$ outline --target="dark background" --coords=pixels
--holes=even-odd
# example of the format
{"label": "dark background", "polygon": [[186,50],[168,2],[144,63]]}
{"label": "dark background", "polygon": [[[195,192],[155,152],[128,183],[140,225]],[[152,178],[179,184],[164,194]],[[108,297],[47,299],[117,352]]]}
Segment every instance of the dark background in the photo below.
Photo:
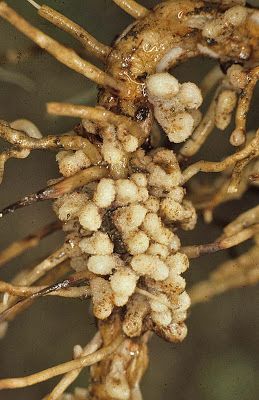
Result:
{"label": "dark background", "polygon": [[[232,291],[206,304],[196,306],[190,313],[188,321],[189,335],[182,344],[174,345],[166,343],[156,337],[152,339],[150,346],[150,367],[143,381],[144,400],[162,400],[258,400],[259,388],[258,370],[259,366],[259,326],[258,287]],[[0,377],[10,377],[27,375],[71,359],[73,345],[87,343],[95,331],[95,324],[89,310],[89,302],[51,297],[41,299],[11,323],[7,335],[0,343]],[[60,64],[49,55],[41,53],[17,65],[0,65],[0,118],[10,121],[20,118],[31,119],[44,134],[67,132],[77,120],[48,117],[45,111],[45,102],[50,101],[67,101],[95,105],[96,87],[86,79]],[[110,44],[115,35],[120,32],[133,20],[109,0],[76,0],[70,1],[48,0],[46,3],[80,24],[101,41]],[[0,207],[2,208],[27,194],[38,190],[45,186],[47,180],[58,176],[54,152],[33,151],[26,160],[12,160],[8,162],[0,192]],[[49,202],[44,202],[22,209],[0,221],[0,248],[4,249],[11,241],[21,238],[56,218]],[[0,270],[1,279],[9,279],[24,267],[31,266],[54,250],[62,243],[63,237],[61,233],[57,233],[43,240],[38,247],[25,253]],[[79,49],[79,45],[68,36],[37,16],[36,10],[25,1],[9,0],[8,4],[23,14],[30,22],[64,43]],[[191,263],[191,267],[186,276],[189,285],[206,277],[216,265],[240,252],[243,248],[229,252],[224,252],[202,258]],[[31,42],[4,21],[0,20],[0,57],[10,48],[22,51],[31,46]],[[232,150],[228,143],[228,133],[215,132],[196,158],[216,160]],[[259,200],[256,191],[250,190],[242,201],[228,203],[218,208],[216,214],[220,221],[226,223],[241,212],[256,204]],[[25,389],[0,392],[0,400],[20,400],[41,399],[60,378]],[[207,60],[194,60],[173,72],[182,81],[192,80],[198,83],[214,63]],[[200,221],[195,231],[183,235],[183,244],[208,242],[214,240],[221,231],[221,227],[214,224],[207,226]],[[14,76],[7,80],[6,72],[16,74],[22,74],[31,80],[34,88],[30,92],[13,83]],[[258,125],[258,90],[249,117],[249,129]],[[85,370],[75,384],[86,387],[88,376]],[[142,4],[149,6],[157,2],[143,0]],[[28,86],[27,80],[15,77]],[[259,5],[258,0],[252,3]]]}

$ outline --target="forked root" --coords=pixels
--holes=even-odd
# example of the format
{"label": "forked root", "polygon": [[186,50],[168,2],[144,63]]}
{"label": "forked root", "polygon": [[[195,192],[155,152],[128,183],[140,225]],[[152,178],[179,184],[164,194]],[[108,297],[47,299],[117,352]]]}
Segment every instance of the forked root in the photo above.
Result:
{"label": "forked root", "polygon": [[[70,264],[70,260],[66,260],[49,270],[37,283],[45,285],[42,289],[38,291],[39,287],[30,288],[29,286],[25,286],[31,273],[27,272],[20,277],[19,275],[13,280],[14,284],[10,286],[6,282],[2,282],[2,288],[7,289],[6,293],[12,292],[5,303],[0,304],[0,310],[4,310],[0,315],[0,321],[3,322],[12,320],[20,313],[33,304],[36,299],[43,296],[50,295],[65,297],[79,297],[83,298],[90,295],[88,286],[69,288],[78,284],[90,279],[88,271],[74,274],[70,276],[66,279],[60,282],[54,284],[52,283],[60,280],[69,270]],[[15,303],[18,295],[20,297],[24,297],[26,298]],[[51,284],[50,286],[45,286]]]}
{"label": "forked root", "polygon": [[65,245],[64,245],[57,250],[40,263],[35,267],[27,274],[26,274],[19,284],[24,285],[30,285],[37,281],[49,271],[54,268],[58,265],[60,264],[68,258],[65,251]]}
{"label": "forked root", "polygon": [[23,132],[22,131],[11,128],[8,123],[4,121],[0,121],[0,137],[11,144],[20,148],[28,150],[43,149],[58,150],[56,149],[72,150],[76,150],[80,149],[84,151],[84,152],[94,165],[98,163],[102,160],[102,158],[96,146],[91,143],[87,138],[83,138],[79,136],[65,135],[59,136],[53,135],[49,135],[42,138],[38,138],[30,137]]}
{"label": "forked root", "polygon": [[225,170],[233,165],[237,162],[251,156],[253,158],[257,157],[259,153],[259,129],[255,136],[250,143],[245,146],[244,148],[230,156],[229,156],[220,162],[199,161],[193,164],[187,168],[183,171],[182,183],[185,183],[195,175],[199,172],[220,172]]}
{"label": "forked root", "polygon": [[[66,374],[55,387],[49,395],[44,398],[44,400],[56,400],[60,398],[60,397],[65,391],[76,379],[81,372],[83,368],[79,368],[81,369],[71,371]],[[102,343],[101,337],[99,331],[93,338],[82,350],[80,357],[84,357],[93,353],[96,352],[101,345]]]}
{"label": "forked root", "polygon": [[222,237],[227,237],[232,236],[252,225],[257,224],[259,223],[259,206],[255,206],[257,207],[252,208],[238,216],[237,218],[225,227],[223,233]]}
{"label": "forked root", "polygon": [[18,388],[27,387],[50,379],[57,376],[67,373],[74,370],[95,364],[103,359],[108,356],[115,351],[125,338],[121,333],[113,342],[97,351],[93,353],[75,360],[60,364],[54,367],[52,367],[38,373],[28,376],[20,378],[16,378],[6,379],[0,380],[0,390],[5,389],[14,389]]}
{"label": "forked root", "polygon": [[0,16],[6,20],[14,26],[21,32],[32,40],[40,47],[45,50],[53,56],[60,62],[91,80],[102,86],[111,88],[118,93],[122,88],[121,85],[118,81],[90,63],[78,56],[75,51],[66,47],[50,37],[31,25],[4,2],[0,2]]}
{"label": "forked root", "polygon": [[[78,297],[88,297],[91,293],[89,286],[79,286],[83,284],[86,284],[88,280],[92,278],[92,274],[87,270],[70,275],[65,279],[60,282],[55,283],[48,286],[37,286],[33,287],[29,285],[35,282],[34,278],[32,283],[30,280],[32,273],[30,272],[26,274],[18,281],[19,285],[10,284],[4,281],[0,281],[0,293],[8,293],[13,296],[28,298],[29,296],[29,300],[33,300],[40,297],[50,295],[54,295],[62,297],[71,297],[69,298]],[[8,311],[12,312],[12,309],[8,309]],[[0,315],[1,318],[4,319],[3,315]],[[15,305],[19,306],[20,302]],[[28,286],[24,286],[27,282]],[[31,272],[35,272],[35,268],[34,270]],[[39,271],[39,267],[37,267]]]}
{"label": "forked root", "polygon": [[225,202],[233,200],[239,200],[242,196],[248,189],[253,182],[251,178],[254,174],[257,168],[257,162],[256,158],[252,163],[250,156],[236,163],[236,164],[232,171],[227,171],[225,175],[221,176],[213,182],[213,186],[211,186],[205,190],[203,200],[199,190],[199,199],[197,196],[191,197],[197,211],[199,209],[203,211],[204,218],[207,223],[211,222],[213,218],[213,212],[216,207]]}

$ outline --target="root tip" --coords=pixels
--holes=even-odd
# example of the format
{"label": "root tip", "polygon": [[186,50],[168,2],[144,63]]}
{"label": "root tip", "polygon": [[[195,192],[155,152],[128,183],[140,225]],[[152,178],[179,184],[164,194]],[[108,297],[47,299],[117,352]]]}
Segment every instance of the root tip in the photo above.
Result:
{"label": "root tip", "polygon": [[42,7],[38,4],[38,3],[33,0],[25,0],[38,10]]}

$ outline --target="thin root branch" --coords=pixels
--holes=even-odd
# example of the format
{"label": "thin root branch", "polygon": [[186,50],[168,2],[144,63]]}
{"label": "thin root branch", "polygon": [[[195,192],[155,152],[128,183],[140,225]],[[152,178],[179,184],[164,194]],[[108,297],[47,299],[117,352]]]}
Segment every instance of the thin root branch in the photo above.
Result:
{"label": "thin root branch", "polygon": [[207,254],[213,253],[218,251],[230,248],[236,246],[245,241],[251,238],[259,232],[259,225],[258,223],[248,228],[242,230],[234,235],[221,238],[212,243],[202,245],[198,245],[182,247],[181,250],[184,253],[190,258],[196,258],[202,255]]}
{"label": "thin root branch", "polygon": [[57,183],[52,185],[33,194],[28,195],[16,202],[4,208],[0,213],[0,218],[13,212],[20,208],[28,206],[36,202],[52,199],[58,198],[64,194],[69,193],[76,189],[89,183],[100,179],[108,175],[108,168],[95,166],[81,171],[70,177],[62,180]]}
{"label": "thin root branch", "polygon": [[127,13],[132,16],[132,17],[137,19],[145,17],[148,13],[150,11],[133,0],[113,0],[115,3]]}
{"label": "thin root branch", "polygon": [[230,167],[237,162],[253,155],[254,159],[259,153],[259,129],[255,136],[250,143],[245,146],[244,148],[230,156],[219,162],[199,161],[193,164],[184,170],[182,179],[182,183],[186,183],[190,179],[199,172],[220,172],[225,170]]}
{"label": "thin root branch", "polygon": [[257,82],[259,75],[259,67],[257,66],[251,70],[248,74],[247,79],[248,82],[241,95],[239,99],[238,105],[236,113],[236,125],[235,129],[232,133],[230,139],[230,143],[235,146],[240,146],[245,142],[246,138],[246,122],[249,109],[253,94],[255,86]]}
{"label": "thin root branch", "polygon": [[0,4],[0,16],[6,20],[14,26],[21,32],[32,40],[40,47],[45,50],[53,56],[60,62],[68,67],[100,85],[106,87],[113,89],[116,93],[120,91],[122,85],[118,81],[90,63],[78,56],[75,51],[66,47],[34,27],[18,14],[3,1]]}
{"label": "thin root branch", "polygon": [[34,233],[29,235],[23,239],[13,243],[0,253],[0,266],[4,265],[11,260],[24,252],[29,249],[37,246],[42,239],[60,229],[61,225],[59,221],[55,221],[45,226]]}
{"label": "thin root branch", "polygon": [[69,372],[74,370],[95,364],[108,356],[116,350],[122,343],[125,338],[124,335],[121,334],[110,344],[93,353],[75,360],[69,361],[47,369],[38,373],[28,376],[20,378],[16,378],[6,379],[0,380],[0,390],[5,389],[13,389],[30,386],[47,380],[52,378]]}
{"label": "thin root branch", "polygon": [[88,286],[83,286],[79,287],[71,288],[60,289],[60,284],[55,284],[51,289],[47,286],[36,286],[32,287],[28,286],[16,286],[0,280],[0,293],[8,293],[11,295],[19,297],[29,297],[33,298],[48,295],[71,298],[85,297],[90,294]]}
{"label": "thin root branch", "polygon": [[39,10],[41,7],[38,3],[33,0],[27,0],[32,6]]}
{"label": "thin root branch", "polygon": [[0,154],[0,185],[2,182],[4,173],[5,165],[6,161],[10,159],[10,158],[23,159],[28,157],[30,153],[30,150],[28,150],[24,148],[25,149],[10,149]]}
{"label": "thin root branch", "polygon": [[98,41],[80,26],[55,10],[45,5],[39,8],[39,15],[46,19],[59,28],[71,35],[80,42],[87,51],[103,61],[105,61],[111,50],[111,48],[103,44]]}
{"label": "thin root branch", "polygon": [[[39,285],[43,285],[48,288],[43,290],[41,293],[33,294],[33,297],[27,298],[16,303],[18,297],[11,295],[8,297],[6,303],[0,303],[0,311],[1,309],[0,320],[3,321],[8,321],[12,320],[19,314],[25,310],[34,303],[34,302],[39,296],[44,295],[51,293],[51,288],[53,288],[53,283],[57,281],[63,277],[70,269],[70,261],[66,260],[45,274],[41,279],[37,280]],[[29,275],[29,272],[25,272],[25,274],[19,274],[12,281],[15,285],[20,287],[24,286],[24,278]],[[45,286],[51,284],[52,286]]]}
{"label": "thin root branch", "polygon": [[39,279],[49,271],[56,267],[56,266],[60,264],[68,258],[65,252],[65,245],[64,245],[49,256],[35,267],[23,277],[19,283],[19,285],[30,285],[37,281]]}
{"label": "thin root branch", "polygon": [[216,101],[219,91],[217,91],[214,97],[211,102],[207,111],[201,121],[199,125],[195,130],[191,137],[184,143],[179,152],[178,160],[180,160],[188,158],[192,156],[197,153],[215,127],[215,117]]}
{"label": "thin root branch", "polygon": [[[56,400],[60,398],[60,397],[65,391],[75,380],[78,376],[82,370],[84,368],[79,368],[81,369],[71,371],[67,373],[66,374],[55,387],[52,391],[46,398],[45,400]],[[100,347],[102,343],[102,341],[100,333],[98,332],[93,338],[83,349],[81,355],[80,353],[80,357],[84,357],[93,353],[97,351]]]}
{"label": "thin root branch", "polygon": [[217,64],[216,66],[211,69],[203,79],[200,84],[199,86],[203,96],[203,99],[210,91],[219,81],[223,79],[224,75],[221,69]]}
{"label": "thin root branch", "polygon": [[[6,321],[11,320],[19,313],[33,303],[33,301],[40,297],[48,295],[59,295],[62,297],[84,297],[90,295],[90,291],[88,287],[76,288],[73,290],[68,290],[71,286],[75,286],[85,282],[89,277],[89,273],[83,274],[75,274],[60,282],[55,283],[50,286],[45,286],[41,289],[28,287],[39,279],[35,279],[35,273],[39,272],[40,277],[41,276],[46,274],[40,270],[41,265],[39,265],[31,271],[25,274],[15,282],[16,285],[11,285],[5,282],[0,282],[0,292],[4,291],[12,296],[8,298],[5,304],[3,303],[1,308],[3,311],[0,315],[0,321]],[[14,304],[17,299],[16,296],[22,297],[26,297],[26,298]],[[18,281],[19,286],[16,286]]]}
{"label": "thin root branch", "polygon": [[[245,159],[238,162],[232,171],[226,172],[225,176],[221,176],[213,182],[213,188],[207,189],[207,193],[204,193],[205,197],[203,201],[200,197],[195,199],[196,196],[192,199],[195,205],[195,208],[203,210],[204,218],[207,223],[211,222],[213,218],[213,210],[219,205],[227,201],[240,199],[250,186],[253,182],[250,177],[256,169],[257,161],[256,159],[246,165],[251,159],[250,157]],[[232,173],[230,177],[229,176]]]}
{"label": "thin root branch", "polygon": [[235,288],[241,288],[247,286],[254,285],[259,283],[258,252],[258,246],[255,245],[248,251],[237,258],[236,259],[227,261],[220,265],[215,271],[210,274],[209,279],[198,283],[191,288],[188,292],[191,298],[192,305],[210,300],[213,297]]}
{"label": "thin root branch", "polygon": [[246,158],[237,162],[233,169],[231,177],[227,191],[227,193],[231,194],[232,193],[237,193],[241,182],[242,180],[242,173],[244,169],[254,157],[253,158],[253,154]]}
{"label": "thin root branch", "polygon": [[91,121],[102,123],[104,127],[105,126],[112,124],[116,126],[120,126],[124,125],[125,127],[131,134],[140,139],[144,139],[146,135],[137,122],[132,121],[131,119],[127,117],[122,115],[118,115],[101,107],[90,107],[65,103],[47,103],[47,109],[48,113],[56,115],[68,116],[77,117],[83,119],[87,119]]}
{"label": "thin root branch", "polygon": [[255,206],[257,207],[252,208],[238,216],[238,217],[224,228],[224,236],[222,237],[227,237],[232,236],[245,229],[248,227],[258,223],[259,221],[259,206]]}
{"label": "thin root branch", "polygon": [[76,150],[80,149],[84,151],[93,164],[99,163],[102,159],[100,154],[96,146],[91,143],[88,139],[78,136],[66,135],[58,136],[52,135],[46,136],[40,139],[30,137],[23,132],[12,128],[4,121],[0,121],[0,137],[11,144],[20,148],[28,150],[43,149],[58,150],[56,149],[72,150]]}

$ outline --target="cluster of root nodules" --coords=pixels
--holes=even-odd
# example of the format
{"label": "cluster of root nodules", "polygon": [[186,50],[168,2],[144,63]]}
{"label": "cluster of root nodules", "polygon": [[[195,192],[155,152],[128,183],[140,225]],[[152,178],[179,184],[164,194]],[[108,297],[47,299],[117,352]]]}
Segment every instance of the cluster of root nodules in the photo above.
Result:
{"label": "cluster of root nodules", "polygon": [[[184,323],[190,303],[188,295],[185,291],[185,280],[181,275],[189,266],[188,257],[180,252],[181,243],[176,233],[177,228],[189,230],[194,228],[196,221],[196,212],[190,201],[185,199],[185,189],[181,186],[182,174],[174,152],[161,147],[147,153],[142,149],[137,138],[122,125],[117,126],[109,125],[100,132],[100,126],[88,120],[83,120],[83,125],[88,132],[101,134],[103,141],[98,147],[110,173],[98,182],[93,182],[80,190],[64,195],[55,202],[55,210],[67,234],[67,247],[72,266],[76,271],[87,269],[91,274],[90,284],[94,316],[102,320],[110,316],[114,309],[120,307],[123,318],[122,330],[128,337],[138,337],[148,329],[152,329],[170,341],[182,341],[188,331]],[[150,101],[154,104],[155,116],[167,134],[170,141],[182,142],[192,133],[202,100],[201,92],[197,86],[190,82],[181,85],[173,76],[167,73],[159,73],[150,76],[147,81],[147,91]],[[90,167],[91,162],[81,149],[75,152],[61,151],[57,156],[60,171],[66,178],[85,168]]]}
{"label": "cluster of root nodules", "polygon": [[[185,280],[181,275],[189,266],[188,257],[180,252],[180,240],[175,232],[178,227],[188,230],[194,228],[196,221],[196,213],[191,203],[185,199],[185,190],[180,186],[181,172],[174,153],[164,148],[159,148],[147,154],[140,148],[132,154],[128,153],[128,177],[123,179],[103,178],[98,182],[91,183],[80,190],[63,196],[56,201],[54,207],[58,217],[63,223],[63,228],[67,235],[67,252],[71,260],[71,267],[77,271],[88,269],[90,273],[90,284],[94,316],[102,321],[110,316],[114,309],[120,308],[123,319],[122,329],[128,337],[136,337],[148,329],[153,329],[160,335],[171,341],[180,341],[186,336],[186,327],[184,322],[190,301],[185,289]],[[90,162],[80,151],[74,153],[62,151],[57,155],[60,171],[66,176]],[[110,145],[109,153],[112,161],[117,149]],[[107,150],[104,144],[102,151],[107,158]]]}

